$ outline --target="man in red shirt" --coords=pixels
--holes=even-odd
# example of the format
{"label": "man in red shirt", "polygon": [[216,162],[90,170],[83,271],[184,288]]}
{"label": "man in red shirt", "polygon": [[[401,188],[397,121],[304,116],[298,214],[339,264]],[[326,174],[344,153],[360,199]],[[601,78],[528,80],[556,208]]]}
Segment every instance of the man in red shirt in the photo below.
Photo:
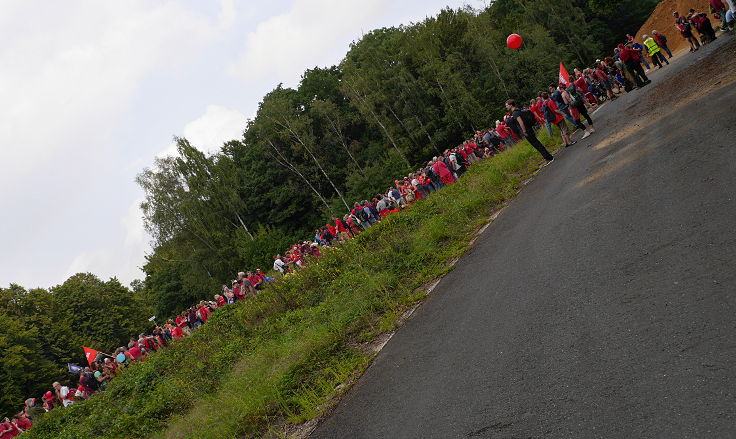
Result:
{"label": "man in red shirt", "polygon": [[335,227],[340,234],[345,233],[349,236],[352,237],[352,236],[351,232],[347,229],[344,223],[339,219],[333,216],[331,220],[335,222]]}
{"label": "man in red shirt", "polygon": [[640,63],[640,58],[638,52],[633,49],[631,43],[627,43],[625,47],[623,47],[619,55],[620,60],[622,61],[633,77],[638,87],[643,87],[651,82],[645,73]]}
{"label": "man in red shirt", "polygon": [[203,325],[206,322],[209,317],[211,313],[206,303],[207,302],[201,301],[199,305],[199,309],[200,317],[202,321]]}

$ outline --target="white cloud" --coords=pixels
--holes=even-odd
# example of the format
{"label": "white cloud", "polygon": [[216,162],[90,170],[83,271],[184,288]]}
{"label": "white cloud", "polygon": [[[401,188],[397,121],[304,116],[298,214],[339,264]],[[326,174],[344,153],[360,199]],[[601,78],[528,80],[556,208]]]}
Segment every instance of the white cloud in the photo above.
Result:
{"label": "white cloud", "polygon": [[[91,137],[103,139],[129,104],[144,75],[157,68],[176,63],[189,51],[197,49],[204,42],[215,37],[217,27],[204,18],[170,3],[147,9],[144,2],[43,2],[45,13],[34,16],[33,27],[43,31],[13,34],[14,26],[6,29],[5,46],[0,52],[0,85],[0,100],[5,103],[0,111],[0,144],[11,146],[0,149],[0,179],[10,179],[29,170],[31,166],[51,160],[64,154],[66,149],[75,148],[74,153],[100,153],[98,144],[77,141]],[[231,20],[227,13],[222,20]],[[23,24],[28,20],[17,17]]]}
{"label": "white cloud", "polygon": [[146,106],[146,99],[136,96],[151,75],[176,75],[208,45],[217,42],[237,18],[233,0],[222,0],[213,15],[195,11],[176,1],[149,1],[103,2],[78,0],[62,2],[27,1],[21,2],[3,2],[0,24],[0,101],[0,193],[4,211],[14,213],[0,217],[0,282],[16,281],[29,286],[47,286],[61,281],[65,271],[92,271],[102,277],[118,276],[125,281],[141,275],[134,266],[143,260],[143,250],[128,251],[139,244],[139,236],[122,234],[118,224],[134,191],[133,174],[125,165],[133,160],[113,137],[123,130],[144,130],[148,127],[122,127],[122,120],[129,119],[133,103]]}
{"label": "white cloud", "polygon": [[371,28],[361,28],[386,12],[386,8],[390,8],[392,3],[387,0],[295,0],[290,10],[260,23],[248,36],[244,53],[230,69],[230,73],[248,82],[255,82],[267,77],[273,78],[273,83],[283,82],[289,85],[294,85],[304,70],[318,65],[322,66],[334,64],[346,51],[350,42],[360,37],[362,29],[367,31]]}
{"label": "white cloud", "polygon": [[[194,146],[203,152],[210,153],[218,152],[223,144],[228,141],[240,139],[246,126],[247,120],[246,116],[241,112],[216,105],[211,104],[206,107],[205,113],[198,118],[186,124],[181,133],[181,137],[185,138]],[[160,157],[177,155],[176,144],[172,141],[165,150],[156,155]]]}
{"label": "white cloud", "polygon": [[77,272],[92,272],[104,279],[108,277],[116,277],[125,283],[135,279],[144,277],[139,267],[143,265],[145,252],[150,249],[149,242],[149,237],[144,228],[140,204],[143,199],[137,199],[130,204],[126,213],[119,221],[119,227],[114,236],[123,237],[122,243],[115,241],[110,244],[103,245],[93,249],[83,251],[74,258],[67,268],[64,276],[64,280]]}

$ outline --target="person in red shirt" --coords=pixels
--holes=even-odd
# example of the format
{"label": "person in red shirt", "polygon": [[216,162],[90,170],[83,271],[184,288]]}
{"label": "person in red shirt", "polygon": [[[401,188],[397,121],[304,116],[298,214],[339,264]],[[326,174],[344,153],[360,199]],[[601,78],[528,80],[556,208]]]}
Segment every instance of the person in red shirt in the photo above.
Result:
{"label": "person in red shirt", "polygon": [[0,439],[10,439],[18,436],[21,432],[15,423],[12,422],[6,417],[0,425]]}
{"label": "person in red shirt", "polygon": [[358,235],[361,231],[360,227],[356,224],[355,223],[351,214],[347,214],[343,217],[347,225],[350,229],[352,233],[353,237],[354,236]]}
{"label": "person in red shirt", "polygon": [[700,44],[693,34],[692,31],[692,26],[690,22],[686,17],[680,16],[678,12],[676,11],[672,13],[675,20],[675,27],[680,33],[683,38],[689,42],[690,46],[690,52],[698,51]]}
{"label": "person in red shirt", "polygon": [[56,406],[57,400],[56,398],[51,391],[47,391],[42,397],[43,405],[44,408],[47,412],[50,411]]}
{"label": "person in red shirt", "polygon": [[631,74],[637,86],[641,88],[651,82],[646,75],[641,65],[638,52],[633,49],[631,43],[627,43],[625,47],[619,46],[621,50],[619,57],[624,64],[626,68]]}
{"label": "person in red shirt", "polygon": [[14,421],[17,427],[23,431],[26,431],[30,429],[32,425],[32,421],[26,416],[22,413],[18,413],[20,414],[15,415],[15,419]]}
{"label": "person in red shirt", "polygon": [[548,94],[545,92],[542,93],[543,103],[545,105],[552,111],[555,116],[555,120],[551,122],[558,126],[560,130],[562,139],[565,146],[569,146],[574,144],[575,142],[572,141],[569,134],[569,130],[563,113],[559,109],[557,105],[554,100],[550,99]]}
{"label": "person in red shirt", "polygon": [[211,313],[206,303],[207,302],[201,301],[199,305],[199,309],[198,310],[203,324],[206,323],[206,322],[209,317]]}
{"label": "person in red shirt", "polygon": [[313,243],[311,246],[311,254],[316,258],[317,258],[321,257],[321,253],[319,249],[319,245],[317,243]]}
{"label": "person in red shirt", "polygon": [[179,326],[175,325],[174,325],[171,321],[167,322],[166,327],[169,331],[173,339],[183,338],[184,336],[183,332]]}
{"label": "person in red shirt", "polygon": [[712,26],[711,22],[706,13],[698,13],[693,9],[688,10],[690,13],[688,17],[693,24],[701,35],[702,41],[706,43],[712,42],[717,39],[715,32]]}
{"label": "person in red shirt", "polygon": [[218,294],[214,296],[218,306],[218,308],[223,306],[227,304],[227,303],[226,299],[222,296]]}
{"label": "person in red shirt", "polygon": [[131,359],[135,361],[139,360],[141,357],[141,351],[137,344],[133,344],[131,345],[133,346],[129,345],[128,354],[129,354]]}
{"label": "person in red shirt", "polygon": [[614,99],[615,97],[612,90],[612,82],[609,77],[605,70],[603,62],[597,63],[593,72],[594,77],[598,80],[601,86],[606,92],[608,99]]}
{"label": "person in red shirt", "polygon": [[335,223],[335,227],[339,234],[346,234],[350,237],[353,237],[352,236],[351,232],[347,229],[344,223],[339,219],[333,216],[331,220]]}
{"label": "person in red shirt", "polygon": [[584,75],[582,73],[578,73],[577,77],[574,82],[575,85],[578,91],[589,101],[591,105],[596,106],[598,103],[595,97],[590,91],[587,86]]}

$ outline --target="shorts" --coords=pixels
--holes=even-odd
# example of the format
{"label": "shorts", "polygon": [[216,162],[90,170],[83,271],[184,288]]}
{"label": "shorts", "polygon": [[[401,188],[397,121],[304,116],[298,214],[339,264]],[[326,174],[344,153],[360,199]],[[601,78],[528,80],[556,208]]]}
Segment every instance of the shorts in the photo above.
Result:
{"label": "shorts", "polygon": [[569,134],[569,130],[566,121],[563,119],[560,123],[556,124],[559,128],[562,134],[568,135]]}
{"label": "shorts", "polygon": [[606,80],[601,80],[600,83],[601,88],[602,88],[607,91],[611,90],[612,87],[610,79],[604,79]]}

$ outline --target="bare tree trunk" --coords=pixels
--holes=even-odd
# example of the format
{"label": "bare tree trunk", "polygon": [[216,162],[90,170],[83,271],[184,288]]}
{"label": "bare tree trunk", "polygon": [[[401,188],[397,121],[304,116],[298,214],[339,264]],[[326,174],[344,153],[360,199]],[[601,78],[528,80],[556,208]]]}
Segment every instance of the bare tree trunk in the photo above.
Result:
{"label": "bare tree trunk", "polygon": [[287,129],[297,140],[306,150],[313,160],[321,172],[328,181],[333,188],[344,204],[347,210],[351,210],[347,203],[342,194],[331,179],[323,168],[321,164],[311,150],[296,132],[292,128],[288,120],[284,116],[284,124],[280,124]]}
{"label": "bare tree trunk", "polygon": [[[453,111],[456,111],[445,91],[443,87],[438,78],[435,78],[436,81],[440,89],[448,104]],[[461,130],[465,129],[459,121],[457,123],[459,127]]]}
{"label": "bare tree trunk", "polygon": [[299,176],[310,188],[315,194],[322,202],[330,213],[334,216],[334,213],[332,209],[329,205],[324,197],[320,193],[311,183],[296,167],[291,164],[288,160],[273,143],[270,139],[266,139],[281,159],[274,157],[277,161],[279,163]]}
{"label": "bare tree trunk", "polygon": [[236,211],[235,213],[237,217],[237,218],[244,229],[252,241],[254,239],[253,235],[251,233],[239,214]]}
{"label": "bare tree trunk", "polygon": [[356,165],[361,172],[363,172],[363,169],[355,158],[350,151],[346,143],[341,131],[333,120],[328,116],[330,115],[325,115],[329,122],[333,130],[339,138],[341,144],[350,158]]}
{"label": "bare tree trunk", "polygon": [[406,163],[408,169],[412,169],[411,164],[401,150],[400,150],[395,141],[384,125],[379,119],[375,113],[370,107],[368,103],[362,98],[357,90],[346,81],[344,82],[353,92],[358,100],[362,102],[364,107],[367,111],[371,113],[376,122],[381,128],[386,136],[388,138],[392,145]]}

